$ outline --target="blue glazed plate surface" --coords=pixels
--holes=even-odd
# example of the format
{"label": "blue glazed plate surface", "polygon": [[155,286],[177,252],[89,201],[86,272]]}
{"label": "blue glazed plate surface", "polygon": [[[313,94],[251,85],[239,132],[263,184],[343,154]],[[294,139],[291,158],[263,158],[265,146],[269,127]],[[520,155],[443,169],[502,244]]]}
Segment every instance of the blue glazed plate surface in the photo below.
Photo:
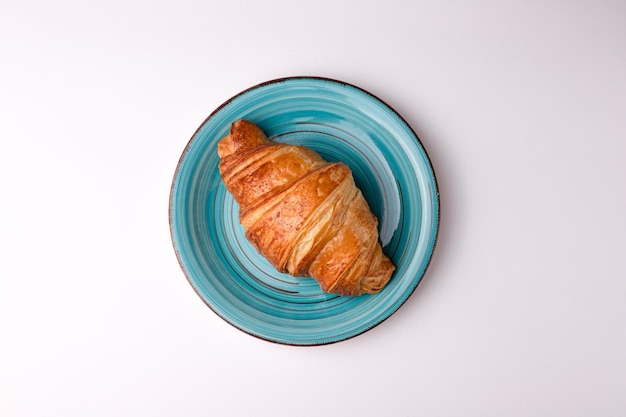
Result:
{"label": "blue glazed plate surface", "polygon": [[[185,275],[196,292],[215,313],[240,330],[268,341],[293,345],[312,345],[333,343],[358,335],[381,323],[396,311],[413,292],[423,276],[431,258],[437,236],[439,216],[439,199],[435,176],[426,152],[414,132],[396,112],[376,97],[357,87],[340,81],[311,77],[293,77],[263,83],[234,96],[211,114],[193,135],[182,155],[175,173],[170,196],[170,228],[175,251]],[[277,272],[247,241],[238,219],[238,207],[222,183],[218,168],[217,142],[227,134],[231,123],[238,119],[247,119],[259,125],[273,141],[310,146],[329,161],[342,161],[348,164],[373,213],[378,217],[381,242],[385,253],[392,259],[397,269],[386,287],[378,294],[355,297],[342,297],[323,293],[312,278],[297,278]]]}

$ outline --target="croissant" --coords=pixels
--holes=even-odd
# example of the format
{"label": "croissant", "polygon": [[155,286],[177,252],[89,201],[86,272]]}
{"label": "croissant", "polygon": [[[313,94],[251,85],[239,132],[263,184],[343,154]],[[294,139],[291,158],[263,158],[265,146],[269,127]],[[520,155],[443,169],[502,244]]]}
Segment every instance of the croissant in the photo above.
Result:
{"label": "croissant", "polygon": [[246,120],[239,120],[231,124],[229,135],[218,142],[219,168],[224,184],[240,207],[240,221],[246,232],[246,237],[255,247],[277,270],[296,276],[310,276],[317,281],[324,292],[351,296],[379,292],[390,279],[395,267],[389,258],[384,255],[378,240],[378,221],[371,212],[361,192],[356,186],[350,169],[343,162],[329,163],[313,150],[303,146],[276,143],[270,140],[258,126]]}

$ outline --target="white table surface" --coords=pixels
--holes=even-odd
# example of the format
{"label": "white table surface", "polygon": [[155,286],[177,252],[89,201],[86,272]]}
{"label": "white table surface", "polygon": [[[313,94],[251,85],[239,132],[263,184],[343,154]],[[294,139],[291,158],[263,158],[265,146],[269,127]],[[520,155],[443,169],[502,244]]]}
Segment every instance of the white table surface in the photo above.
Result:
{"label": "white table surface", "polygon": [[[626,414],[626,60],[626,4],[622,1],[315,1],[94,1],[1,1],[0,6],[0,416],[621,416]],[[401,113],[417,132],[433,160],[441,192],[441,229],[433,262],[416,292],[396,314],[375,329],[348,341],[321,347],[297,348],[265,342],[238,331],[211,312],[187,283],[173,252],[168,225],[168,202],[171,180],[180,155],[194,131],[217,106],[239,91],[267,80],[294,75],[316,75],[350,82],[373,92]]]}

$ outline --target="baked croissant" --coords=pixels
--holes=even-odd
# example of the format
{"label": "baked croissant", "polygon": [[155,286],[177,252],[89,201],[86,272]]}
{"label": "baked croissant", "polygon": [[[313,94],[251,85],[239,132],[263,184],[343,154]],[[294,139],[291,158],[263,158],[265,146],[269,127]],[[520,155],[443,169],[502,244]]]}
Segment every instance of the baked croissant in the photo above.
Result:
{"label": "baked croissant", "polygon": [[246,237],[267,260],[280,271],[296,276],[310,276],[316,280],[324,292],[353,296],[380,291],[390,279],[395,267],[388,257],[384,255],[378,240],[378,221],[371,212],[360,190],[356,187],[350,169],[343,163],[330,163],[323,160],[319,154],[306,147],[272,142],[256,124],[240,119],[231,125],[230,133],[218,143],[219,169],[225,185],[240,207],[240,221],[246,231]]}

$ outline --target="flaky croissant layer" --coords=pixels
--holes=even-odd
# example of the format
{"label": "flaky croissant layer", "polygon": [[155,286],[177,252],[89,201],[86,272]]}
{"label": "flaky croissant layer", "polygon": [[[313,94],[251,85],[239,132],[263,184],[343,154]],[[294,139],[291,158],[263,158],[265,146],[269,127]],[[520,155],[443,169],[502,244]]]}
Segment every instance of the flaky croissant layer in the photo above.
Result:
{"label": "flaky croissant layer", "polygon": [[378,222],[370,210],[361,192],[356,186],[350,170],[344,163],[328,163],[308,147],[271,142],[259,127],[249,121],[239,120],[231,125],[230,133],[218,143],[219,169],[225,185],[240,206],[240,220],[246,231],[246,237],[266,259],[280,271],[296,276],[311,276],[317,281],[324,292],[353,296],[380,291],[390,279],[395,267],[388,257],[384,255],[378,240]]}

